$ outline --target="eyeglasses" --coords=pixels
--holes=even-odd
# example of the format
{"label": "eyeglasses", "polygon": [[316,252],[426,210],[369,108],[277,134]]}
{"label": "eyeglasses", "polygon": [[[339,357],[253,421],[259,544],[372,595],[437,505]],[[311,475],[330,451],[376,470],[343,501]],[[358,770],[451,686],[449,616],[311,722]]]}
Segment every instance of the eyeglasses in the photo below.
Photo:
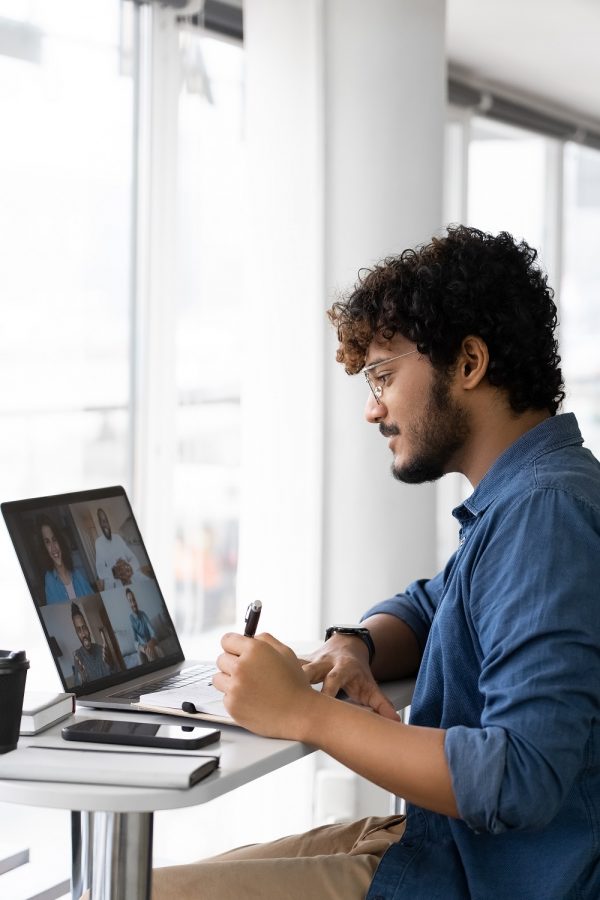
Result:
{"label": "eyeglasses", "polygon": [[385,383],[386,374],[379,376],[374,376],[381,382],[376,385],[373,377],[370,377],[370,373],[375,369],[391,362],[419,352],[417,348],[414,350],[374,363],[364,368],[363,372],[368,385],[377,403],[379,404],[382,396]]}

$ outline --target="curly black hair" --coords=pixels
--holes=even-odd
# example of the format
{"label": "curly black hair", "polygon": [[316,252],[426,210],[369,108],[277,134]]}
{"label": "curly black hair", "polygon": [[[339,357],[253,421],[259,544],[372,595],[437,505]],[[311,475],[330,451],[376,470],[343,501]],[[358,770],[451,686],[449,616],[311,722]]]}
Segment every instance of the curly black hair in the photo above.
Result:
{"label": "curly black hair", "polygon": [[511,408],[517,414],[529,409],[547,409],[553,416],[564,398],[558,343],[554,335],[557,322],[554,294],[537,262],[537,251],[523,241],[518,242],[506,231],[495,236],[472,227],[450,225],[444,237],[434,237],[430,243],[386,258],[371,269],[361,270],[356,284],[350,293],[333,304],[327,315],[337,331],[340,344],[336,357],[350,375],[362,370],[371,340],[389,340],[397,333],[416,343],[420,353],[428,355],[436,370],[451,372],[464,338],[475,334],[486,342],[489,352],[488,383],[506,390]]}

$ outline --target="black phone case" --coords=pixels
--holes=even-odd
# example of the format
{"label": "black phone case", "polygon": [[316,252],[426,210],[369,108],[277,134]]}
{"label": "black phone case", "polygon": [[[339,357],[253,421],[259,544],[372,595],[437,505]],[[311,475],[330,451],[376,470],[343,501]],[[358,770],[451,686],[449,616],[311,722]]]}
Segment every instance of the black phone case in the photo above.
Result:
{"label": "black phone case", "polygon": [[193,741],[183,741],[176,738],[144,736],[140,735],[112,735],[107,733],[87,731],[83,728],[78,727],[79,723],[63,727],[61,734],[65,740],[86,742],[161,748],[183,750],[181,749],[194,750],[218,741],[221,735],[220,730],[216,729],[207,734],[198,737]]}

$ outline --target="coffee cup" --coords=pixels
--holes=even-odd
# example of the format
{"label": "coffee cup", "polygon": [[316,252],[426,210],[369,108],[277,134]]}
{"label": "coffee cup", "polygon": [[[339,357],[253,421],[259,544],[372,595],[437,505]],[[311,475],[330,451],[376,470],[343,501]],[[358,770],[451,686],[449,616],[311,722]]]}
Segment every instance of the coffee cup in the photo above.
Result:
{"label": "coffee cup", "polygon": [[8,651],[0,650],[0,754],[8,752],[16,748],[18,742],[27,670],[29,666],[25,651]]}

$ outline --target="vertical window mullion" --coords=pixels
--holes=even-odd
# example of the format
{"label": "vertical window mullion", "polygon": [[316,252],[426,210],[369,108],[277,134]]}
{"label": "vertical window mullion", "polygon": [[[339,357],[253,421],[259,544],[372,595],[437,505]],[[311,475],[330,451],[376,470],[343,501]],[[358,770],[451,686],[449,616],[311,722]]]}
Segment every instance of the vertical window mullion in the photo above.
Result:
{"label": "vertical window mullion", "polygon": [[555,302],[560,306],[560,287],[562,275],[563,235],[564,161],[564,142],[550,139],[546,140],[546,185],[545,208],[545,233],[544,237],[545,255],[544,263],[548,276],[549,283],[555,288],[556,293]]}
{"label": "vertical window mullion", "polygon": [[173,477],[175,396],[174,379],[174,320],[175,218],[177,162],[177,118],[180,77],[177,24],[173,11],[153,5],[139,8],[136,77],[138,81],[136,168],[136,237],[132,340],[134,384],[133,422],[133,495],[139,521],[167,597],[172,586],[164,581],[172,574],[173,521],[172,482]]}

